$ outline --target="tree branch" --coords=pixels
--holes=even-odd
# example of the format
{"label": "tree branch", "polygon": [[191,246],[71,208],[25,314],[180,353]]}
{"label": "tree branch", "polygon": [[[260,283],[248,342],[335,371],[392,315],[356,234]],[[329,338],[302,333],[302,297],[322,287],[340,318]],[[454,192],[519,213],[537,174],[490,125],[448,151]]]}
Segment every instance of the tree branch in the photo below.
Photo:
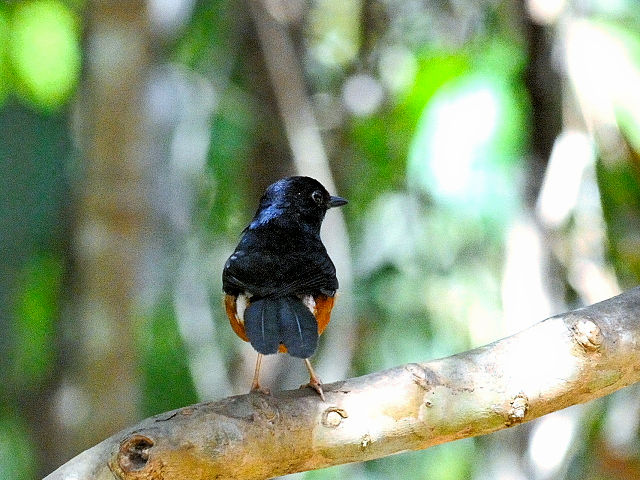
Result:
{"label": "tree branch", "polygon": [[547,319],[515,335],[467,352],[430,362],[410,364],[325,386],[326,403],[310,390],[287,391],[271,396],[253,393],[195,405],[155,416],[117,434],[81,454],[48,476],[45,480],[98,479],[198,479],[227,478],[258,479],[345,463],[374,459],[406,450],[415,450],[458,439],[488,433],[536,418],[556,410],[604,396],[640,380],[640,286],[618,296],[597,304]]}

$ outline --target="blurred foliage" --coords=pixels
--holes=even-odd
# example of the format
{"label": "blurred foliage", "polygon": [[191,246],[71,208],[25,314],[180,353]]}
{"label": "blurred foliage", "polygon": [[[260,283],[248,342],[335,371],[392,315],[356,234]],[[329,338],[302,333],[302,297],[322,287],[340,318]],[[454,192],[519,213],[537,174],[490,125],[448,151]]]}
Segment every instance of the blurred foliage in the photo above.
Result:
{"label": "blurred foliage", "polygon": [[0,477],[5,479],[16,480],[30,480],[37,477],[34,459],[36,451],[31,442],[29,436],[29,429],[27,425],[13,413],[7,411],[3,408],[0,412]]}
{"label": "blurred foliage", "polygon": [[[539,182],[545,171],[530,158],[532,109],[524,76],[532,61],[517,2],[490,0],[475,2],[322,1],[295,7],[295,2],[266,2],[283,7],[273,15],[287,22],[317,115],[340,194],[351,200],[344,212],[348,224],[355,272],[353,326],[356,330],[352,370],[357,374],[454,353],[498,338],[502,333],[502,294],[507,234],[521,216],[534,216],[523,200],[523,189]],[[3,382],[0,386],[0,478],[34,478],[40,463],[34,449],[37,427],[21,399],[52,385],[42,403],[55,410],[55,380],[72,356],[60,331],[68,305],[75,299],[64,276],[74,268],[69,217],[73,217],[75,197],[68,183],[82,182],[71,137],[73,103],[83,64],[82,28],[91,5],[81,1],[0,1],[0,160],[2,164],[0,211],[0,326],[7,334],[0,337]],[[253,212],[262,188],[271,180],[292,171],[289,150],[255,31],[244,4],[217,0],[195,2],[185,24],[155,52],[157,64],[167,63],[211,89],[215,101],[205,141],[210,145],[202,171],[193,176],[195,205],[178,236],[196,236],[204,271],[218,268]],[[590,125],[598,152],[597,181],[607,233],[608,259],[625,289],[640,282],[640,110],[623,96],[614,106],[617,142],[609,142],[598,125]],[[181,330],[175,303],[176,270],[189,248],[177,246],[162,275],[170,279],[139,316],[134,327],[140,360],[141,415],[154,414],[198,401],[194,346]],[[370,462],[303,474],[307,478],[383,478],[429,478],[435,480],[482,478],[493,436],[477,440],[467,440]],[[613,400],[596,402],[584,415],[562,470],[566,479],[633,478],[636,455],[604,455]],[[635,1],[616,2],[616,11],[604,9],[605,2],[592,2],[580,12],[622,44],[634,68],[640,71],[640,9]],[[209,377],[229,377],[224,385],[245,384],[234,377],[246,372],[239,343],[226,324],[219,303],[219,277],[207,278],[215,326],[216,370]],[[347,82],[365,78],[375,100],[361,109],[351,107]],[[525,462],[528,430],[522,429],[522,443],[500,446]],[[576,294],[562,277],[547,281],[567,296]],[[566,109],[578,109],[569,87],[554,85],[568,97]],[[544,36],[561,38],[563,32],[553,24],[544,27]],[[571,111],[570,121],[588,123],[583,112]],[[573,222],[548,235],[570,235]],[[575,16],[573,2],[568,2],[566,17]],[[219,398],[231,392],[215,391]]]}
{"label": "blurred foliage", "polygon": [[211,135],[218,145],[211,153],[208,160],[209,172],[215,182],[215,191],[212,195],[215,200],[215,208],[210,208],[209,226],[215,231],[224,232],[232,235],[244,227],[241,223],[243,218],[248,216],[247,208],[251,208],[246,202],[247,192],[247,185],[239,185],[235,179],[243,177],[246,166],[237,159],[246,158],[250,155],[252,146],[250,140],[255,133],[256,127],[251,108],[241,91],[231,89],[223,96],[218,112],[213,120]]}
{"label": "blurred foliage", "polygon": [[[598,178],[603,200],[603,212],[606,220],[611,258],[621,281],[625,285],[629,287],[636,285],[640,276],[640,238],[638,234],[640,230],[640,218],[637,213],[640,206],[640,163],[632,164],[624,160],[616,161],[602,161],[598,163]],[[640,152],[635,154],[636,158],[640,160]]]}
{"label": "blurred foliage", "polygon": [[153,415],[197,402],[197,397],[187,362],[187,353],[177,328],[175,314],[170,301],[165,300],[158,302],[150,316],[139,323],[139,337],[140,359],[142,371],[142,413],[145,417]]}
{"label": "blurred foliage", "polygon": [[346,0],[339,2],[328,0],[320,0],[311,8],[307,23],[307,32],[308,46],[310,53],[317,61],[330,67],[347,65],[355,60],[360,46],[360,16],[363,0]]}
{"label": "blurred foliage", "polygon": [[17,284],[18,292],[16,310],[14,316],[16,323],[12,330],[14,334],[10,364],[12,369],[13,382],[16,387],[28,389],[40,383],[52,374],[55,364],[55,323],[59,314],[59,304],[61,293],[63,268],[61,259],[45,255],[36,257],[27,265],[22,280]]}
{"label": "blurred foliage", "polygon": [[9,73],[8,56],[10,33],[10,26],[7,13],[2,9],[0,9],[0,105],[4,102],[9,92]]}
{"label": "blurred foliage", "polygon": [[375,471],[378,478],[396,478],[402,472],[409,472],[417,478],[429,478],[445,480],[458,480],[471,478],[472,472],[472,466],[471,461],[473,457],[475,441],[471,439],[464,440],[437,446],[425,452],[414,452],[401,456],[396,456],[372,461],[369,466],[371,470]]}
{"label": "blurred foliage", "polygon": [[43,396],[43,386],[51,384],[59,372],[60,318],[66,260],[64,251],[67,231],[63,207],[69,200],[69,184],[66,177],[73,156],[68,125],[68,102],[79,77],[80,45],[77,27],[78,17],[61,2],[0,2],[0,161],[3,173],[0,177],[0,244],[0,330],[0,372],[3,379],[0,390],[0,477],[12,480],[37,478],[42,463],[33,433],[42,426],[26,420],[30,406],[49,399]]}
{"label": "blurred foliage", "polygon": [[[194,12],[193,19],[175,45],[173,55],[175,60],[207,77],[221,88],[219,104],[211,123],[211,140],[216,146],[210,150],[207,162],[208,175],[213,179],[211,191],[205,189],[202,208],[207,212],[207,227],[215,232],[225,232],[230,235],[242,228],[240,219],[248,214],[246,200],[249,185],[235,181],[244,176],[246,165],[240,160],[249,158],[253,149],[257,127],[255,98],[247,90],[249,79],[242,75],[242,60],[239,53],[238,14],[232,3],[218,0],[210,2],[199,2]],[[232,77],[234,82],[228,85]]]}

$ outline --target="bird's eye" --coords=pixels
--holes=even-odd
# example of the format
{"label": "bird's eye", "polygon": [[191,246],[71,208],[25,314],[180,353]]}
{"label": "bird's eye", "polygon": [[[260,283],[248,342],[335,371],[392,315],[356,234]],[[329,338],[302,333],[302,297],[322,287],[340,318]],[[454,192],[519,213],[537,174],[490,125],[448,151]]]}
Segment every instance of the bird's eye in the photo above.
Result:
{"label": "bird's eye", "polygon": [[313,192],[311,196],[315,203],[319,205],[323,203],[323,196],[321,191],[317,190]]}

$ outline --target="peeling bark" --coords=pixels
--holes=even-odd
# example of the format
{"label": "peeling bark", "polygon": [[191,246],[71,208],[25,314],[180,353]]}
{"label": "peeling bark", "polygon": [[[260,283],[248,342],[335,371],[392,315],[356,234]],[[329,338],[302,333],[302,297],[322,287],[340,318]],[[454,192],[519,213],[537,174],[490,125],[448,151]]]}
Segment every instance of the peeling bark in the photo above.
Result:
{"label": "peeling bark", "polygon": [[547,319],[515,335],[464,353],[424,363],[413,363],[360,377],[325,385],[326,403],[310,390],[287,391],[271,396],[253,393],[187,407],[155,416],[117,434],[78,456],[48,476],[45,480],[98,479],[259,479],[346,463],[373,459],[407,450],[417,450],[454,440],[488,433],[522,423],[563,408],[604,396],[640,380],[640,286],[606,301]]}

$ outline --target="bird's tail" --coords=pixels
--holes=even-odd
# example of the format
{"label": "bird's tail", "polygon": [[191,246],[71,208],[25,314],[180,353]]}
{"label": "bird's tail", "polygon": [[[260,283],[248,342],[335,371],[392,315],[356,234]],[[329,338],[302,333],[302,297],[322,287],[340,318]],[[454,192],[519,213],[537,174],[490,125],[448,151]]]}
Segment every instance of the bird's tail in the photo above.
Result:
{"label": "bird's tail", "polygon": [[264,298],[252,301],[245,311],[244,316],[245,332],[253,348],[261,354],[272,354],[278,351],[280,344],[284,345],[290,355],[300,358],[309,358],[316,350],[318,339],[318,325],[315,317],[297,296],[277,298]]}

